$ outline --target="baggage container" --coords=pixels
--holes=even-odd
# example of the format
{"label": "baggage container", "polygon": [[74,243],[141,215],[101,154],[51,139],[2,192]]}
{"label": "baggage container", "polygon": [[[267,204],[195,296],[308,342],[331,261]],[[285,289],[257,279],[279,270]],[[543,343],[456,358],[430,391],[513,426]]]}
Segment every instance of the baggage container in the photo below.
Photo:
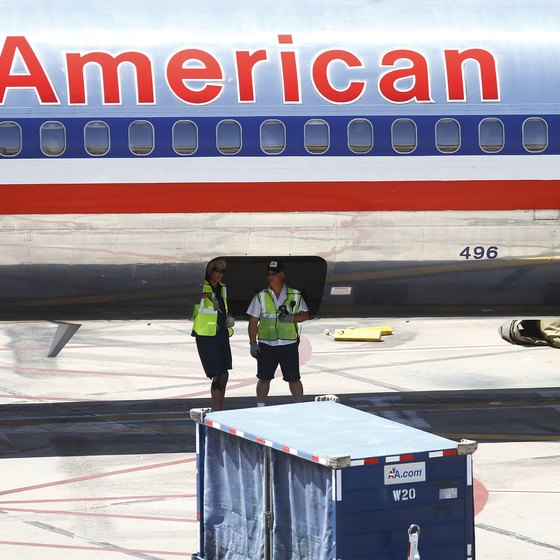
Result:
{"label": "baggage container", "polygon": [[208,409],[193,409],[190,416],[197,421],[197,494],[199,529],[199,551],[192,560],[351,560],[475,560],[472,455],[477,443],[459,443],[330,401],[304,403],[207,413]]}

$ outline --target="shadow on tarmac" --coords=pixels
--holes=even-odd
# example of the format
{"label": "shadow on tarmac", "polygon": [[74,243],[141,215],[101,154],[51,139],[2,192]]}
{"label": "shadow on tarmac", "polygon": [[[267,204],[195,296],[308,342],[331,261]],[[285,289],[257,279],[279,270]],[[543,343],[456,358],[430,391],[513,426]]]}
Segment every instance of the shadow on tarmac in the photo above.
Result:
{"label": "shadow on tarmac", "polygon": [[[16,404],[0,405],[0,458],[175,453],[195,453],[195,435],[194,424],[189,415],[190,408],[210,407],[210,399],[160,399],[148,400]],[[551,441],[560,440],[560,387],[555,388],[346,394],[340,396],[340,403],[454,440],[466,438],[482,442]],[[226,409],[245,408],[255,406],[254,397],[226,397]],[[267,405],[277,405],[291,402],[291,398],[270,396]],[[316,395],[306,395],[306,400],[313,400]]]}

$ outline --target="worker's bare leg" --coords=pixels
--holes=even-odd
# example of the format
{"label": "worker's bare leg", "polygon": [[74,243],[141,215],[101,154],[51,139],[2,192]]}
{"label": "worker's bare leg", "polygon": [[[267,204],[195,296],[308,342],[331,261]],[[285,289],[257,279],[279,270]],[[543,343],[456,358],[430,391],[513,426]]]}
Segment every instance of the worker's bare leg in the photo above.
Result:
{"label": "worker's bare leg", "polygon": [[300,379],[296,381],[290,381],[289,384],[290,390],[294,400],[294,402],[303,402],[303,386]]}
{"label": "worker's bare leg", "polygon": [[264,404],[268,395],[270,386],[270,380],[264,380],[258,379],[257,382],[256,388],[257,400],[257,404],[262,403]]}
{"label": "worker's bare leg", "polygon": [[225,389],[223,390],[211,388],[211,395],[213,404],[212,409],[214,411],[219,411],[223,410],[223,406],[225,395]]}
{"label": "worker's bare leg", "polygon": [[227,371],[213,377],[211,387],[211,394],[213,405],[213,411],[221,411],[223,408],[226,386],[229,378],[229,374]]}

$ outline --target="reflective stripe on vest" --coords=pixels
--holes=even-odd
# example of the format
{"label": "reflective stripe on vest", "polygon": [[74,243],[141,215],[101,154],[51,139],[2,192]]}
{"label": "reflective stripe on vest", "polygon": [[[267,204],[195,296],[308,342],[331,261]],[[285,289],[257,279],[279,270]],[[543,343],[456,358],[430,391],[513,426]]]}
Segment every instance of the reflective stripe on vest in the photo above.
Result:
{"label": "reflective stripe on vest", "polygon": [[[273,298],[268,290],[262,290],[258,295],[261,308],[261,313],[258,328],[258,338],[261,340],[297,340],[299,337],[298,329],[295,322],[287,323],[279,321],[278,316],[279,311]],[[301,295],[298,290],[287,288],[285,301],[279,303],[285,305],[287,309],[291,314],[295,315],[299,310],[301,299]]]}
{"label": "reflective stripe on vest", "polygon": [[[193,329],[198,336],[215,336],[217,332],[217,323],[218,311],[214,310],[214,305],[212,301],[209,297],[202,297],[199,304],[195,308],[195,312]],[[226,315],[228,311],[226,286],[222,284],[221,287],[221,293],[224,303]],[[203,293],[207,293],[211,294],[213,291],[212,287],[205,279],[203,286]]]}

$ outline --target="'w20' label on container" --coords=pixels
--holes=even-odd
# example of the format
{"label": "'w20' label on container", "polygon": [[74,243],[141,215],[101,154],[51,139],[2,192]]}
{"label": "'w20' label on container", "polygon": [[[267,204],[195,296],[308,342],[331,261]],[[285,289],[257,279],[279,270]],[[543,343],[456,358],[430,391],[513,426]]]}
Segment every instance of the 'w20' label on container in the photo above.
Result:
{"label": "'w20' label on container", "polygon": [[426,471],[425,462],[417,462],[415,463],[410,463],[384,466],[384,484],[387,485],[404,484],[418,482],[422,482],[426,480]]}

